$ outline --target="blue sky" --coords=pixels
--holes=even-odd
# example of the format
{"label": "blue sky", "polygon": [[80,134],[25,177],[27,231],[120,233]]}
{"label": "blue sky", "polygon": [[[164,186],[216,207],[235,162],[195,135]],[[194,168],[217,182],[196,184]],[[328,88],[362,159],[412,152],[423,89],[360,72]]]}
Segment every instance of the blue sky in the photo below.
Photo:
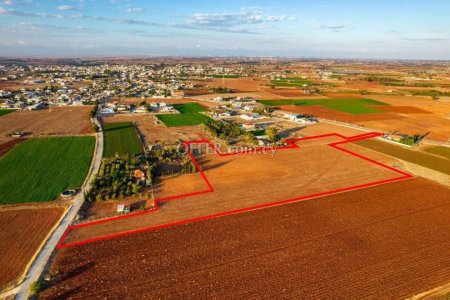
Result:
{"label": "blue sky", "polygon": [[443,0],[375,1],[247,1],[153,1],[131,0],[0,0],[0,56],[56,56],[61,57],[84,56],[138,55],[197,56],[271,56],[337,58],[411,59],[450,59],[450,1]]}

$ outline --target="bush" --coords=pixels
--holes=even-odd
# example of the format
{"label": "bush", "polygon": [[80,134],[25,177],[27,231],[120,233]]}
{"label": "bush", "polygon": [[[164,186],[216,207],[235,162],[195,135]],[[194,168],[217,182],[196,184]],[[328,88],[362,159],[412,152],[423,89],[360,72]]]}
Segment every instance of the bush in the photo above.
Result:
{"label": "bush", "polygon": [[274,127],[268,127],[266,130],[266,134],[268,138],[268,140],[274,142],[272,141],[276,141],[278,132],[277,133],[277,129]]}
{"label": "bush", "polygon": [[36,280],[38,281],[33,282],[30,286],[29,290],[31,295],[35,295],[42,291],[43,289],[43,284],[40,280]]}
{"label": "bush", "polygon": [[417,134],[413,135],[410,135],[402,137],[399,141],[401,143],[411,146],[418,143],[421,140],[421,136]]}

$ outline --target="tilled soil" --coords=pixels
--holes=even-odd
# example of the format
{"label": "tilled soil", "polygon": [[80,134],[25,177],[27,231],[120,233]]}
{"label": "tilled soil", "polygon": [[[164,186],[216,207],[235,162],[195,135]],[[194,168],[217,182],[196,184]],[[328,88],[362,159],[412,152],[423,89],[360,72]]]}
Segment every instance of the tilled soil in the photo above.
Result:
{"label": "tilled soil", "polygon": [[40,299],[75,298],[104,299],[140,298],[225,299],[259,298],[346,299],[376,298],[391,299],[405,298],[446,283],[450,277],[450,190],[422,179],[409,179],[365,189],[264,209],[97,242],[60,250],[51,266],[51,275],[55,278],[48,289],[41,293]]}
{"label": "tilled soil", "polygon": [[64,208],[38,208],[20,209],[0,211],[0,267],[0,287],[18,278],[23,273],[26,266],[37,250],[39,246],[60,217]]}
{"label": "tilled soil", "polygon": [[[272,153],[268,150],[267,154],[246,154],[221,157],[215,154],[202,154],[196,158],[212,186],[214,191],[202,194],[167,201],[163,203],[159,211],[146,214],[134,215],[129,217],[83,227],[74,228],[67,237],[67,243],[82,241],[154,226],[209,216],[214,214],[225,213],[238,209],[247,209],[254,206],[265,205],[285,200],[366,184],[381,180],[386,180],[401,177],[398,173],[328,146],[327,144],[342,139],[335,137],[330,137],[303,141],[299,141],[299,148],[279,150]],[[181,192],[177,187],[184,186],[179,182],[185,177],[168,177],[155,187],[158,199],[174,196],[174,191],[184,194],[208,190],[207,186],[201,181],[197,184],[187,184]],[[200,174],[190,174],[193,183],[201,179]]]}

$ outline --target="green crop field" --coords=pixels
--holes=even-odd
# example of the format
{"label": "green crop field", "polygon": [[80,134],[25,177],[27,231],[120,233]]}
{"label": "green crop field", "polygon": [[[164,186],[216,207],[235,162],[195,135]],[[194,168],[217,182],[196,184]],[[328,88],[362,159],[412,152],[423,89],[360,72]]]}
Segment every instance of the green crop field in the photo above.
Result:
{"label": "green crop field", "polygon": [[432,146],[434,147],[429,147],[423,150],[424,151],[430,153],[446,158],[450,160],[450,147],[440,146]]}
{"label": "green crop field", "polygon": [[95,141],[95,137],[74,137],[40,138],[31,139],[18,144],[10,151],[0,158],[0,204],[13,204],[29,202],[40,202],[49,201],[57,198],[60,193],[67,189],[80,187],[83,183],[88,172],[94,149]]}
{"label": "green crop field", "polygon": [[197,103],[187,103],[183,104],[177,104],[173,107],[181,113],[179,114],[158,114],[157,118],[161,120],[167,127],[188,126],[199,125],[211,119],[208,116],[201,114],[202,111],[206,111],[206,108]]}
{"label": "green crop field", "polygon": [[0,109],[0,116],[8,114],[17,111],[14,109]]}
{"label": "green crop field", "polygon": [[259,100],[259,102],[267,106],[285,106],[289,105],[302,106],[310,106],[317,105],[344,112],[354,114],[380,113],[384,111],[382,111],[377,109],[369,106],[380,105],[388,105],[388,104],[378,101],[370,99],[357,99],[337,98],[332,99],[312,99],[290,100]]}
{"label": "green crop field", "polygon": [[117,152],[120,156],[129,155],[133,156],[143,152],[142,144],[132,123],[130,122],[119,122],[117,123],[105,123],[103,128],[105,141],[103,153],[104,157],[113,157]]}
{"label": "green crop field", "polygon": [[167,114],[157,115],[157,116],[167,127],[188,126],[199,125],[211,119],[207,116],[197,113],[186,113],[184,114]]}
{"label": "green crop field", "polygon": [[271,84],[275,86],[282,87],[300,87],[306,84],[307,85],[311,84],[310,83],[308,80],[298,77],[295,77],[291,78],[280,78],[273,80],[270,81]]}
{"label": "green crop field", "polygon": [[388,143],[376,140],[363,140],[355,142],[355,143],[363,147],[389,155],[402,160],[406,161],[431,169],[447,174],[450,174],[450,165],[447,159],[433,155],[428,154],[424,152],[412,150],[408,149]]}
{"label": "green crop field", "polygon": [[174,107],[177,110],[182,114],[187,113],[194,113],[199,112],[206,111],[206,108],[203,106],[197,103],[187,103],[183,104],[175,104]]}

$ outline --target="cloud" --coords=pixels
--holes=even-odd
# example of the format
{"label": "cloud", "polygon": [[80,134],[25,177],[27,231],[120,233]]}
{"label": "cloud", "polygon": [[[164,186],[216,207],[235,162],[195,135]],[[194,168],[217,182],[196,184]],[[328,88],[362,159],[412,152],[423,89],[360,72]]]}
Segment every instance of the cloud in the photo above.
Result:
{"label": "cloud", "polygon": [[[190,16],[182,23],[160,23],[149,21],[130,18],[117,18],[97,16],[93,15],[77,14],[68,15],[27,12],[11,9],[7,9],[0,7],[0,16],[11,16],[33,18],[63,19],[66,20],[81,20],[79,19],[110,22],[118,24],[122,24],[142,26],[151,26],[194,30],[218,32],[233,33],[258,34],[264,29],[272,27],[272,23],[295,20],[296,16],[276,15],[266,15],[256,8],[246,9],[233,13],[216,13],[208,14],[198,13]],[[63,5],[58,8],[63,11],[68,10],[75,10],[75,7]],[[138,7],[136,11],[140,10]]]}
{"label": "cloud", "polygon": [[29,45],[29,43],[25,41],[21,40],[16,41],[6,40],[8,41],[5,40],[1,41],[0,42],[0,46],[7,47],[27,46]]}
{"label": "cloud", "polygon": [[67,33],[67,32],[74,33],[91,33],[95,34],[102,33],[102,31],[97,29],[88,27],[80,26],[65,26],[45,24],[23,23],[18,24],[0,24],[0,31],[4,31],[10,33],[21,33],[38,32],[49,31],[49,30]]}
{"label": "cloud", "polygon": [[60,11],[77,11],[81,9],[75,6],[65,5],[61,5],[56,8]]}
{"label": "cloud", "polygon": [[134,7],[133,8],[131,7],[127,9],[126,12],[131,13],[141,13],[145,11],[145,9],[144,8]]}
{"label": "cloud", "polygon": [[242,10],[238,12],[226,13],[197,13],[189,16],[185,24],[191,28],[215,31],[232,32],[249,33],[256,33],[254,29],[261,29],[270,27],[268,24],[277,22],[295,20],[296,16],[278,15],[265,15],[259,8],[253,7],[240,9]]}
{"label": "cloud", "polygon": [[32,0],[2,0],[4,1],[0,1],[0,4],[10,6],[30,6],[34,3],[33,2]]}
{"label": "cloud", "polygon": [[336,32],[338,32],[347,27],[348,26],[344,25],[340,24],[342,25],[320,25],[320,29],[329,30]]}
{"label": "cloud", "polygon": [[448,38],[415,38],[405,37],[401,39],[406,41],[421,42],[437,42],[446,41],[450,41],[450,39]]}

